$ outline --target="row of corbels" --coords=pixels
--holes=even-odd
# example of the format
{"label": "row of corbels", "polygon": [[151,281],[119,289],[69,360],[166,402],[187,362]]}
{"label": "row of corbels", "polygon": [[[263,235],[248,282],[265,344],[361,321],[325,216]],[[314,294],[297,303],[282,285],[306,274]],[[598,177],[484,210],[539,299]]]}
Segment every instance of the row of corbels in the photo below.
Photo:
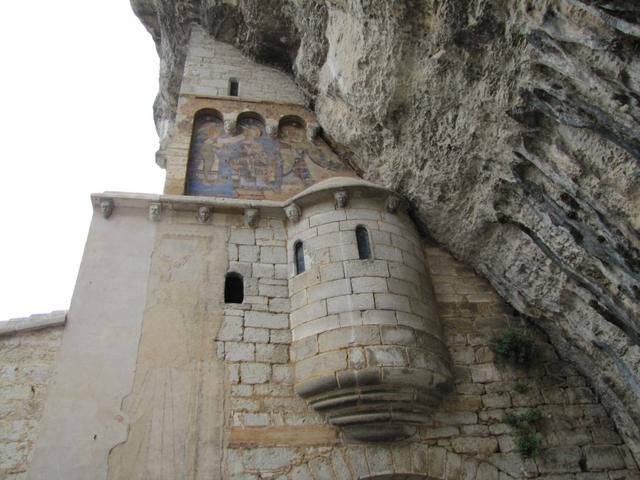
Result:
{"label": "row of corbels", "polygon": [[[293,202],[284,207],[284,211],[285,215],[290,222],[296,223],[300,220],[301,214],[301,209],[297,204]],[[254,227],[258,225],[260,213],[259,209],[255,208],[245,208],[244,211],[245,224],[250,227]],[[199,206],[196,217],[199,223],[203,224],[208,223],[213,212],[213,207],[207,206]],[[162,204],[158,202],[150,202],[149,207],[148,216],[151,221],[160,221],[162,214]],[[385,202],[385,210],[390,213],[396,213],[401,203],[400,197],[392,194],[388,196]],[[334,192],[335,207],[338,209],[346,208],[349,198],[348,192],[344,190]],[[112,214],[115,207],[112,199],[102,199],[100,202],[100,208],[103,218],[108,219]]]}

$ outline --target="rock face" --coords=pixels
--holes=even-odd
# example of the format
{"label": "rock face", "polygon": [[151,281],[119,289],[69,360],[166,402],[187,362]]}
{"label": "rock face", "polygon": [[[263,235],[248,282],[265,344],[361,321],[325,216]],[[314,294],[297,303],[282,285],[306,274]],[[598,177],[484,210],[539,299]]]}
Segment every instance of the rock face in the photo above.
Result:
{"label": "rock face", "polygon": [[167,139],[175,112],[178,88],[190,24],[197,21],[215,37],[240,47],[247,55],[290,72],[314,109],[327,137],[368,179],[406,195],[415,205],[415,216],[434,239],[485,276],[513,307],[546,329],[561,355],[575,362],[592,381],[636,456],[640,461],[640,239],[638,233],[640,226],[640,5],[634,0],[328,0],[324,1],[276,0],[132,0],[134,10],[152,33],[161,58],[161,85],[155,111],[161,143]]}

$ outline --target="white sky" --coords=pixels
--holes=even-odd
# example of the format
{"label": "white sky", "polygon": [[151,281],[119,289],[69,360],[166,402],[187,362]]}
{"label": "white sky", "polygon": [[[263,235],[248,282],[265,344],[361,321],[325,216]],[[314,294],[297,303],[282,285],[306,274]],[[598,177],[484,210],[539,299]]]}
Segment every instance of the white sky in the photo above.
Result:
{"label": "white sky", "polygon": [[158,86],[158,59],[152,39],[133,13],[128,0],[89,1],[85,0],[4,1],[0,18],[0,92],[2,96],[0,116],[0,320],[68,308],[72,293],[91,217],[90,193],[111,190],[160,193],[165,173],[153,163],[157,140],[152,117],[152,105]]}

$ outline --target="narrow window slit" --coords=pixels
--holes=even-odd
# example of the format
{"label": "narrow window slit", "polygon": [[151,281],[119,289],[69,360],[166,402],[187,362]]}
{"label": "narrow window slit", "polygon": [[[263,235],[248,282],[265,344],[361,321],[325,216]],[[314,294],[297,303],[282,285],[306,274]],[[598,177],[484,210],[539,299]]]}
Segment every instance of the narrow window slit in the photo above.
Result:
{"label": "narrow window slit", "polygon": [[231,78],[229,81],[229,96],[239,96],[239,82],[236,78]]}
{"label": "narrow window slit", "polygon": [[241,304],[244,299],[244,293],[243,276],[235,272],[231,272],[226,274],[225,281],[225,286],[224,297],[225,303],[230,303]]}
{"label": "narrow window slit", "polygon": [[360,259],[371,259],[371,249],[368,231],[364,226],[356,226],[356,236],[358,252]]}
{"label": "narrow window slit", "polygon": [[305,264],[303,244],[301,241],[295,242],[294,251],[296,274],[304,273],[305,269]]}

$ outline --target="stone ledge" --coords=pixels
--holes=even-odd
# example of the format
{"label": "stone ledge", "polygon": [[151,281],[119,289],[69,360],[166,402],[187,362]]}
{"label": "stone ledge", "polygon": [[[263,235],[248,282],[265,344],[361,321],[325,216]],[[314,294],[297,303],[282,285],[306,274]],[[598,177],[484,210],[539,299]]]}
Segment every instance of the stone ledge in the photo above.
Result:
{"label": "stone ledge", "polygon": [[23,318],[16,318],[0,323],[0,336],[4,336],[16,334],[21,332],[32,331],[52,327],[64,326],[66,322],[67,311],[56,311],[46,314],[36,314]]}

